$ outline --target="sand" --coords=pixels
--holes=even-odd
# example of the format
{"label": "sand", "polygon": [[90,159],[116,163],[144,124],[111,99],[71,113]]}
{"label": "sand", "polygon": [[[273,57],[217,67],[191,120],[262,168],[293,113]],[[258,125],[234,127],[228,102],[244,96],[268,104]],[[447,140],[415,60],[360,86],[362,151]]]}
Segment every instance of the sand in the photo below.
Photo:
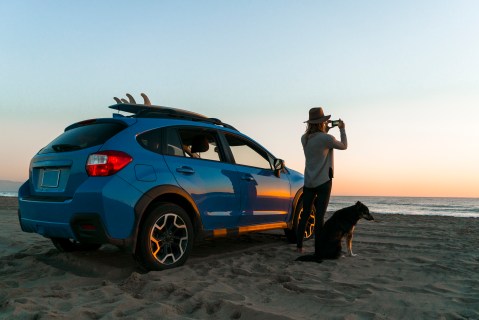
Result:
{"label": "sand", "polygon": [[[281,232],[254,234],[228,239],[217,239],[198,243],[186,264],[180,268],[159,272],[141,273],[129,254],[107,244],[96,252],[82,253],[59,253],[47,238],[21,231],[18,224],[16,198],[0,198],[0,319],[347,319],[479,319],[479,219],[466,218],[393,215],[375,214],[376,222],[360,221],[356,228],[353,249],[357,256],[325,261],[321,264],[293,261],[299,255],[294,252],[294,245],[288,244]],[[313,241],[305,242],[306,251],[313,251]]]}

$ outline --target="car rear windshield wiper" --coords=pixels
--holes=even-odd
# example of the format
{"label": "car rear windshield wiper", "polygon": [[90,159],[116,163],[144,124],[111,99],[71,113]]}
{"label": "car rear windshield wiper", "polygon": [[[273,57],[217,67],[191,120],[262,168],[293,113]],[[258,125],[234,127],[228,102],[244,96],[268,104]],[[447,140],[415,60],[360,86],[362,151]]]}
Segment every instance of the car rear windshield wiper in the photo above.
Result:
{"label": "car rear windshield wiper", "polygon": [[77,150],[81,149],[81,146],[69,144],[57,144],[52,146],[52,149],[58,152],[63,152],[68,151]]}

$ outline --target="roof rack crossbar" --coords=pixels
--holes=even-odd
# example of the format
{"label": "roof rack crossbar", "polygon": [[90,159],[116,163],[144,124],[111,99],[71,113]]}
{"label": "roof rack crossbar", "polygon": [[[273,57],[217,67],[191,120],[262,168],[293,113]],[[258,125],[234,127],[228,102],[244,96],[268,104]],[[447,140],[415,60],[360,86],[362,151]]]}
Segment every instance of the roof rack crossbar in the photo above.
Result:
{"label": "roof rack crossbar", "polygon": [[162,112],[150,110],[143,110],[143,111],[133,116],[133,117],[138,118],[173,118],[201,122],[222,126],[229,129],[233,130],[238,131],[236,128],[216,118],[198,117],[190,115],[177,112]]}

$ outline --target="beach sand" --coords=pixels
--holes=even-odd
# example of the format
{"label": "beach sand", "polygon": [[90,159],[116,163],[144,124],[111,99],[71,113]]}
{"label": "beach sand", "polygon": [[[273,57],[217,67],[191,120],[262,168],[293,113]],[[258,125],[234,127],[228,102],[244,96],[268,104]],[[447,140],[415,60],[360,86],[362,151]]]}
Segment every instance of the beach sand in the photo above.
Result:
{"label": "beach sand", "polygon": [[[143,273],[139,270],[130,255],[112,246],[106,245],[96,252],[82,253],[59,253],[48,240],[38,235],[21,232],[18,222],[16,198],[0,198],[0,319],[303,319],[479,319],[479,219],[466,218],[375,214],[376,222],[361,220],[356,228],[353,249],[357,256],[325,261],[321,264],[293,261],[298,255],[280,232],[245,235],[237,238],[202,241],[195,246],[191,257],[184,266],[167,271]],[[306,241],[305,247],[307,251],[313,252],[313,241]]]}

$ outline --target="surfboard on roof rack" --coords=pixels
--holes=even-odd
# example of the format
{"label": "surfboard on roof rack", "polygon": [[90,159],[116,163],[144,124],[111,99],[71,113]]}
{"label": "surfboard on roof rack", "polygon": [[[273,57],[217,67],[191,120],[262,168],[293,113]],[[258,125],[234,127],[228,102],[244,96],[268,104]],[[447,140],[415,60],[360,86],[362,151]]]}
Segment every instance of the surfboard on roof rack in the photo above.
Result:
{"label": "surfboard on roof rack", "polygon": [[219,119],[215,118],[211,118],[204,115],[186,110],[156,105],[152,105],[148,97],[143,92],[141,95],[144,100],[144,104],[137,104],[135,100],[131,95],[127,93],[128,100],[115,97],[113,98],[117,103],[108,107],[118,111],[132,113],[133,117],[152,118],[175,118],[206,122],[209,123],[222,126],[237,131],[237,129],[230,125],[223,122]]}

